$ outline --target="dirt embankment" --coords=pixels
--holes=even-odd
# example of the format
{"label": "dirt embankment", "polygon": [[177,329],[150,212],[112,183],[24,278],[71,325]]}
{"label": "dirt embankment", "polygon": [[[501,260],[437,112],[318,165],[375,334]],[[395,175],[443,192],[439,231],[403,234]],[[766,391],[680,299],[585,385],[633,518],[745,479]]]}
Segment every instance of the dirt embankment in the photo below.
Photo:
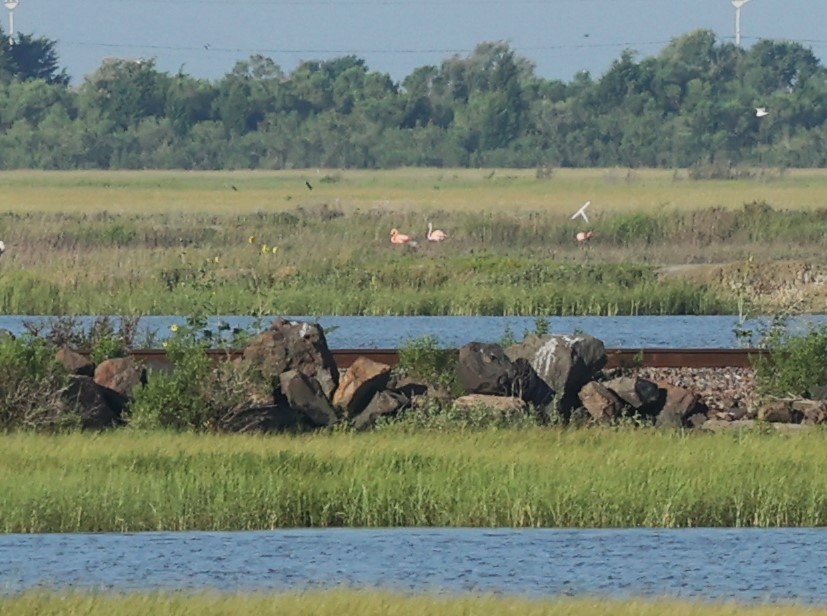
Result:
{"label": "dirt embankment", "polygon": [[783,261],[761,262],[756,259],[729,263],[688,264],[665,266],[658,271],[662,278],[683,279],[707,285],[711,288],[720,290],[736,298],[742,297],[753,310],[774,313],[827,313],[827,265],[800,261]]}

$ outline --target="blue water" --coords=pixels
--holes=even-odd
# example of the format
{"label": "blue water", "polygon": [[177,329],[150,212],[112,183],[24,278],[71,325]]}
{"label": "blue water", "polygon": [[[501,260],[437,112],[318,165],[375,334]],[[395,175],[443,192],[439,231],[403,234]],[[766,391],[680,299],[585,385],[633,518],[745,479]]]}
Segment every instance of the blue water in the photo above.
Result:
{"label": "blue water", "polygon": [[33,588],[124,591],[139,590],[292,591],[341,587],[448,593],[492,593],[541,597],[580,596],[616,598],[665,596],[683,599],[827,604],[827,529],[629,529],[625,530],[487,529],[330,529],[250,532],[195,532],[114,534],[0,535],[3,564],[0,574],[0,592],[17,592]]}
{"label": "blue water", "polygon": [[[526,332],[536,331],[537,319],[524,317],[335,317],[331,316],[311,317],[294,316],[289,318],[319,322],[325,329],[329,346],[334,349],[355,348],[399,348],[411,340],[431,334],[442,347],[458,347],[472,341],[499,342],[509,333],[520,340]],[[713,316],[551,317],[547,320],[550,332],[566,334],[584,332],[599,338],[609,348],[736,348],[750,345],[742,343],[735,334],[738,317],[733,315]],[[172,324],[185,325],[185,318],[173,316],[148,316],[141,319],[139,328],[144,338],[149,334],[154,335],[154,347],[168,336]],[[233,327],[249,331],[258,331],[269,326],[274,317],[257,320],[250,317],[227,316],[208,319],[208,329],[216,333],[222,320]],[[49,322],[49,317],[0,316],[0,329],[7,329],[18,335],[25,331],[24,322]],[[827,314],[797,318],[791,325],[802,331],[811,324],[827,327]],[[755,321],[744,324],[757,332],[766,326],[764,321]],[[94,317],[80,317],[87,325]]]}

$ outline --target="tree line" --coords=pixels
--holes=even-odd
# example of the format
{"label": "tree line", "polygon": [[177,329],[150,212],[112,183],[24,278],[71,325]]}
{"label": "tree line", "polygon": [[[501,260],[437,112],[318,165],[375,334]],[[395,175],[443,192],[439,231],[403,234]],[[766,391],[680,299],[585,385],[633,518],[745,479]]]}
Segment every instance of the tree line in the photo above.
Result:
{"label": "tree line", "polygon": [[[827,165],[827,72],[813,52],[799,43],[761,40],[747,50],[717,40],[713,32],[701,29],[675,39],[657,55],[641,59],[627,49],[599,79],[581,71],[568,82],[539,78],[532,63],[502,42],[483,42],[465,57],[455,55],[436,65],[421,66],[397,83],[388,74],[370,70],[363,59],[350,55],[328,60],[304,61],[288,74],[270,58],[255,54],[215,81],[157,70],[154,60],[108,59],[75,87],[60,64],[55,41],[19,33],[12,43],[0,32],[0,168],[80,169],[85,168],[275,169],[315,167],[346,168],[386,168],[402,166],[472,167],[581,167],[608,166],[688,168],[726,175],[739,166],[818,167]],[[769,116],[757,118],[755,107],[767,107]]]}

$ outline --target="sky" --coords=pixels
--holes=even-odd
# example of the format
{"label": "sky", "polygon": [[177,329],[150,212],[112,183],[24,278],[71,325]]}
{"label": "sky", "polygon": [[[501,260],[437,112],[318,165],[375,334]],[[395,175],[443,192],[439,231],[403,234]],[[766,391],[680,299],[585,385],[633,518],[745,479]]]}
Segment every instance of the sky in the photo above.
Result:
{"label": "sky", "polygon": [[[479,42],[505,40],[518,55],[533,61],[538,77],[568,81],[579,71],[588,70],[595,78],[603,74],[626,48],[637,51],[639,59],[657,54],[671,39],[699,28],[714,30],[719,41],[735,41],[735,9],[729,0],[20,0],[14,12],[15,31],[55,40],[61,63],[76,85],[108,58],[154,58],[157,70],[216,80],[232,70],[234,64],[258,53],[270,57],[288,73],[304,60],[328,59],[352,54],[364,59],[371,70],[387,73],[398,83],[419,67],[440,62],[454,55],[467,56]],[[808,47],[827,65],[827,0],[751,0],[741,11],[742,45],[746,47],[763,38],[798,41]],[[3,30],[9,32],[8,11],[0,7]]]}

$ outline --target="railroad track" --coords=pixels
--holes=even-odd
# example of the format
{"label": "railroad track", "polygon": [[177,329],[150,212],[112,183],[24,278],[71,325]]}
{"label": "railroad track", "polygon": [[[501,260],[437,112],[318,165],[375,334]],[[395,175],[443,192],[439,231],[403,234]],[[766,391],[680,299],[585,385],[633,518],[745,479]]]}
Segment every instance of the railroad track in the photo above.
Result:
{"label": "railroad track", "polygon": [[[606,368],[624,367],[671,367],[704,368],[751,367],[754,359],[767,352],[759,349],[681,349],[646,348],[642,349],[606,349],[608,360]],[[399,362],[399,351],[395,349],[340,349],[331,351],[339,369],[348,368],[357,357],[364,356],[376,361],[394,366]],[[133,350],[131,355],[148,366],[158,368],[167,367],[171,364],[163,349]],[[212,349],[207,352],[216,361],[239,358],[243,351],[239,349],[228,350]]]}

